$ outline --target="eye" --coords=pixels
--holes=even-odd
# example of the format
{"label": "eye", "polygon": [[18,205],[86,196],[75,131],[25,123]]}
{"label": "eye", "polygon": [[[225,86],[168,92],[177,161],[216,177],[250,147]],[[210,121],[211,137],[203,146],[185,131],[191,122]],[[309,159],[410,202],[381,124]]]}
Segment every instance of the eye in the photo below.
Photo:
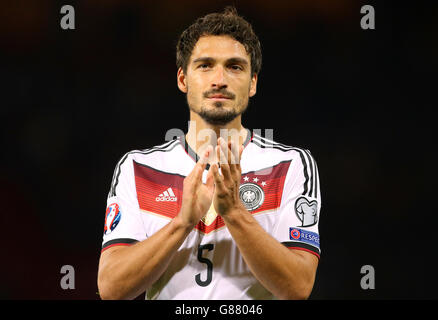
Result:
{"label": "eye", "polygon": [[209,64],[205,63],[201,64],[198,66],[198,68],[205,69],[209,67]]}
{"label": "eye", "polygon": [[244,69],[239,65],[231,65],[230,68],[236,71],[241,71]]}

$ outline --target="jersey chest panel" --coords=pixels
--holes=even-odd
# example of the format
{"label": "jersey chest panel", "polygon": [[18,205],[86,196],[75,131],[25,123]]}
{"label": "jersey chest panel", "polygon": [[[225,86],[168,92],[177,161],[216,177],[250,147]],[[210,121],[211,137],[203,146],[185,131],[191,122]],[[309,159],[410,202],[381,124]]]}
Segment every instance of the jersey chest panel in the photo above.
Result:
{"label": "jersey chest panel", "polygon": [[[178,174],[165,172],[134,161],[134,168],[135,182],[138,202],[140,210],[145,214],[158,216],[167,219],[172,219],[177,215],[181,208],[184,176]],[[263,213],[272,212],[279,208],[281,201],[286,174],[291,161],[284,161],[272,167],[266,168],[256,171],[251,171],[242,174],[241,178],[239,195],[242,202],[251,214],[256,215]],[[202,220],[196,225],[195,229],[201,233],[206,234],[219,230],[226,226],[221,216],[216,213],[213,204]],[[148,230],[148,235],[154,233],[154,230]]]}

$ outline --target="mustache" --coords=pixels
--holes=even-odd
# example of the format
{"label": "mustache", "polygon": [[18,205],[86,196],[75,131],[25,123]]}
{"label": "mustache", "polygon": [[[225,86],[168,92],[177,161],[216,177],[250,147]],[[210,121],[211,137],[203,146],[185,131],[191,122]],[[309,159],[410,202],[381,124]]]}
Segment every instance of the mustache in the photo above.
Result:
{"label": "mustache", "polygon": [[207,98],[212,95],[217,94],[223,95],[225,97],[231,99],[235,99],[235,94],[234,94],[230,92],[225,89],[222,89],[218,90],[211,90],[203,93],[203,97],[206,98]]}

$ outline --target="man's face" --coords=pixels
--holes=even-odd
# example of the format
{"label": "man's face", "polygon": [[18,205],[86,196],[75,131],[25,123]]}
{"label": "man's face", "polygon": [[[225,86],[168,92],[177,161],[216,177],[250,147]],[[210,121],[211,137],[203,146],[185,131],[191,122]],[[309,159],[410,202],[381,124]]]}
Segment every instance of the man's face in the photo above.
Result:
{"label": "man's face", "polygon": [[244,112],[248,105],[249,98],[255,94],[256,90],[257,75],[251,76],[251,64],[250,57],[241,43],[228,36],[204,36],[199,39],[194,48],[188,65],[185,76],[180,68],[178,72],[178,86],[182,91],[187,93],[187,100],[190,110],[198,114],[207,122],[213,125],[224,125],[231,121]]}

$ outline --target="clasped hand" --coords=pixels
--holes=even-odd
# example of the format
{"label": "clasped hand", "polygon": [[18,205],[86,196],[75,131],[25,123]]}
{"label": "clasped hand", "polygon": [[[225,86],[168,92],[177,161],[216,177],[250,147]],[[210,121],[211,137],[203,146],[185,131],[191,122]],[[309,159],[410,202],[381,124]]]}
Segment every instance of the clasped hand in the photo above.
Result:
{"label": "clasped hand", "polygon": [[[182,205],[180,213],[182,220],[188,225],[195,226],[206,213],[210,207],[213,200],[215,210],[219,215],[224,216],[235,209],[244,208],[239,197],[239,191],[241,176],[241,170],[240,161],[243,149],[243,146],[238,146],[235,142],[231,141],[227,144],[224,139],[220,137],[215,148],[209,145],[201,158],[197,163],[192,171],[184,180]],[[208,163],[215,158],[217,161],[210,162],[210,169],[207,175],[206,184],[202,183],[202,175]]]}

